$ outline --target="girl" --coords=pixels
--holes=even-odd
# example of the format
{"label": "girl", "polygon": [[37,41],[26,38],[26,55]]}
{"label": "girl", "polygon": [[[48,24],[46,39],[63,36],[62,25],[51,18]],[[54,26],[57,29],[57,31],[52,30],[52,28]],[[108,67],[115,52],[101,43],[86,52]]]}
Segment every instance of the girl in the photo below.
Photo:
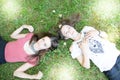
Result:
{"label": "girl", "polygon": [[[34,28],[32,26],[28,25],[24,25],[22,26],[15,31],[10,35],[12,39],[13,38],[18,40],[15,41],[7,42],[0,37],[0,64],[2,64],[8,62],[25,62],[24,64],[15,70],[13,75],[17,77],[23,78],[34,79],[41,79],[43,75],[41,71],[37,72],[39,73],[34,75],[30,75],[26,73],[25,72],[25,71],[37,65],[41,56],[43,56],[48,50],[52,50],[56,49],[58,45],[58,41],[56,37],[52,37],[52,35],[50,34],[43,34],[41,37],[40,34],[36,34],[32,33],[34,30]],[[27,29],[31,32],[29,33],[23,34],[19,33],[24,29]]]}
{"label": "girl", "polygon": [[[116,48],[115,44],[107,40],[107,34],[105,32],[96,30],[96,29],[90,26],[85,26],[80,33],[76,31],[74,27],[70,24],[72,20],[71,21],[69,20],[70,23],[68,23],[68,20],[63,20],[63,21],[60,25],[59,37],[63,39],[72,39],[74,41],[71,46],[70,49],[71,55],[73,59],[77,59],[80,63],[81,65],[87,69],[91,68],[90,67],[90,60],[98,67],[100,71],[104,73],[108,78],[110,80],[120,80],[120,63],[119,65],[120,61],[120,51]],[[64,25],[63,23],[64,21]]]}

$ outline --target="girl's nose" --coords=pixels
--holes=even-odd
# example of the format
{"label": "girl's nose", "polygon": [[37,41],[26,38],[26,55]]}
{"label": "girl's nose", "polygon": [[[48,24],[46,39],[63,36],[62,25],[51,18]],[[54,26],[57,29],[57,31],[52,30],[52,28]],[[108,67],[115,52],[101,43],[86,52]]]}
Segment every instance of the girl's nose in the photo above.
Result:
{"label": "girl's nose", "polygon": [[72,35],[73,31],[72,29],[68,31],[70,32],[68,33],[71,33]]}

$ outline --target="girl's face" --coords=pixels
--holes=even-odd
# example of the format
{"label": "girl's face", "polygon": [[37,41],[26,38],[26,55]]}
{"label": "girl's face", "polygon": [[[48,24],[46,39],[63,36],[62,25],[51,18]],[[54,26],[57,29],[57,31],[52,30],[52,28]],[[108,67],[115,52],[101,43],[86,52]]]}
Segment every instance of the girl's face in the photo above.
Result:
{"label": "girl's face", "polygon": [[63,27],[62,25],[61,31],[63,35],[64,36],[66,37],[64,38],[69,38],[74,39],[78,34],[78,33],[73,27],[68,25],[64,25]]}
{"label": "girl's face", "polygon": [[38,50],[47,49],[51,47],[51,42],[50,38],[46,36],[46,37],[41,38],[41,39],[36,42],[37,44],[37,46]]}

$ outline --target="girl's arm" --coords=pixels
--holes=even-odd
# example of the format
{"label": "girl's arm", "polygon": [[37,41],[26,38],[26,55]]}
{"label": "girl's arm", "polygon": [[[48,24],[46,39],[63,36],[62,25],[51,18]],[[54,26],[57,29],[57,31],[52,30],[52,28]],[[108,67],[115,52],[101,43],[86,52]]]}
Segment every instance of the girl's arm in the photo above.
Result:
{"label": "girl's arm", "polygon": [[10,36],[11,38],[18,39],[23,38],[27,35],[25,34],[20,34],[23,29],[27,29],[31,32],[35,31],[34,30],[34,28],[32,26],[28,25],[22,25],[22,26],[14,31]]}
{"label": "girl's arm", "polygon": [[99,31],[99,36],[104,39],[107,39],[108,38],[108,34],[107,33],[103,31]]}
{"label": "girl's arm", "polygon": [[87,69],[91,68],[90,67],[90,61],[88,53],[89,53],[89,50],[87,45],[88,45],[86,41],[87,40],[83,40],[79,45],[80,49],[81,47],[82,56],[78,56],[77,59],[80,63],[81,65]]}
{"label": "girl's arm", "polygon": [[88,55],[87,56],[86,51],[83,51],[83,56],[77,56],[77,59],[81,65],[87,69],[91,68],[90,67],[90,61]]}
{"label": "girl's arm", "polygon": [[108,36],[106,32],[102,31],[98,30],[100,31],[96,30],[91,30],[88,32],[87,33],[85,36],[88,38],[88,37],[92,37],[97,36],[95,35],[102,37],[100,38],[107,39],[108,37]]}
{"label": "girl's arm", "polygon": [[15,70],[13,75],[17,77],[22,78],[35,79],[41,79],[43,75],[41,71],[38,72],[38,74],[32,75],[25,73],[25,71],[33,67],[34,67],[34,65],[27,63],[24,64],[17,69]]}
{"label": "girl's arm", "polygon": [[[78,47],[78,44],[76,44],[74,43],[70,46],[70,49],[69,49],[71,53],[71,55],[74,60],[76,58],[83,67],[87,68],[87,69],[90,68],[90,61],[89,61],[89,57],[87,53],[87,51],[85,52],[85,50],[83,50],[84,49],[83,47]],[[79,45],[81,45],[80,43]],[[81,43],[81,42],[80,42]]]}

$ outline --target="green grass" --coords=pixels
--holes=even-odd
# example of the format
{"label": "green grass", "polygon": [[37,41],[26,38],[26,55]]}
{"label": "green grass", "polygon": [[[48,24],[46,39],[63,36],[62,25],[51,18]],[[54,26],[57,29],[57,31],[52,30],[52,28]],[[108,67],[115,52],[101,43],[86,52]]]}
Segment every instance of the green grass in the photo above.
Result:
{"label": "green grass", "polygon": [[[35,32],[49,31],[53,33],[54,33],[53,27],[56,25],[59,20],[59,14],[63,14],[63,17],[67,17],[73,14],[74,13],[80,13],[81,17],[81,21],[77,24],[76,23],[76,28],[79,32],[85,25],[93,26],[98,29],[106,31],[108,33],[110,41],[115,42],[119,50],[120,48],[120,22],[120,14],[119,8],[120,10],[120,4],[119,0],[111,0],[117,2],[116,3],[115,2],[116,6],[111,12],[116,12],[113,14],[115,15],[109,14],[113,16],[111,17],[104,16],[104,13],[98,13],[100,9],[97,9],[96,5],[98,5],[98,1],[102,1],[105,2],[102,0],[0,0],[0,34],[5,40],[10,41],[11,41],[10,34],[17,28],[24,24],[28,24],[32,25],[35,29]],[[27,73],[32,74],[36,74],[39,70],[43,72],[44,76],[41,80],[107,80],[103,73],[100,72],[96,66],[92,63],[91,64],[91,69],[87,70],[80,66],[80,65],[77,60],[73,60],[70,55],[69,48],[70,45],[72,41],[69,40],[65,41],[68,45],[63,45],[64,41],[61,41],[59,47],[55,51],[47,53],[44,58],[42,58],[38,66],[34,67],[27,71]],[[13,73],[19,66],[23,64],[24,63],[5,63],[7,64],[0,65],[0,80],[21,80],[20,78],[14,77],[13,78]],[[10,4],[7,11],[5,5],[7,1],[15,1],[16,4],[13,5],[13,8],[16,8],[10,10]],[[66,75],[67,76],[69,77],[67,79]],[[28,80],[26,79],[21,79],[24,80]],[[98,10],[97,12],[94,10]],[[52,11],[55,10],[55,12]]]}

